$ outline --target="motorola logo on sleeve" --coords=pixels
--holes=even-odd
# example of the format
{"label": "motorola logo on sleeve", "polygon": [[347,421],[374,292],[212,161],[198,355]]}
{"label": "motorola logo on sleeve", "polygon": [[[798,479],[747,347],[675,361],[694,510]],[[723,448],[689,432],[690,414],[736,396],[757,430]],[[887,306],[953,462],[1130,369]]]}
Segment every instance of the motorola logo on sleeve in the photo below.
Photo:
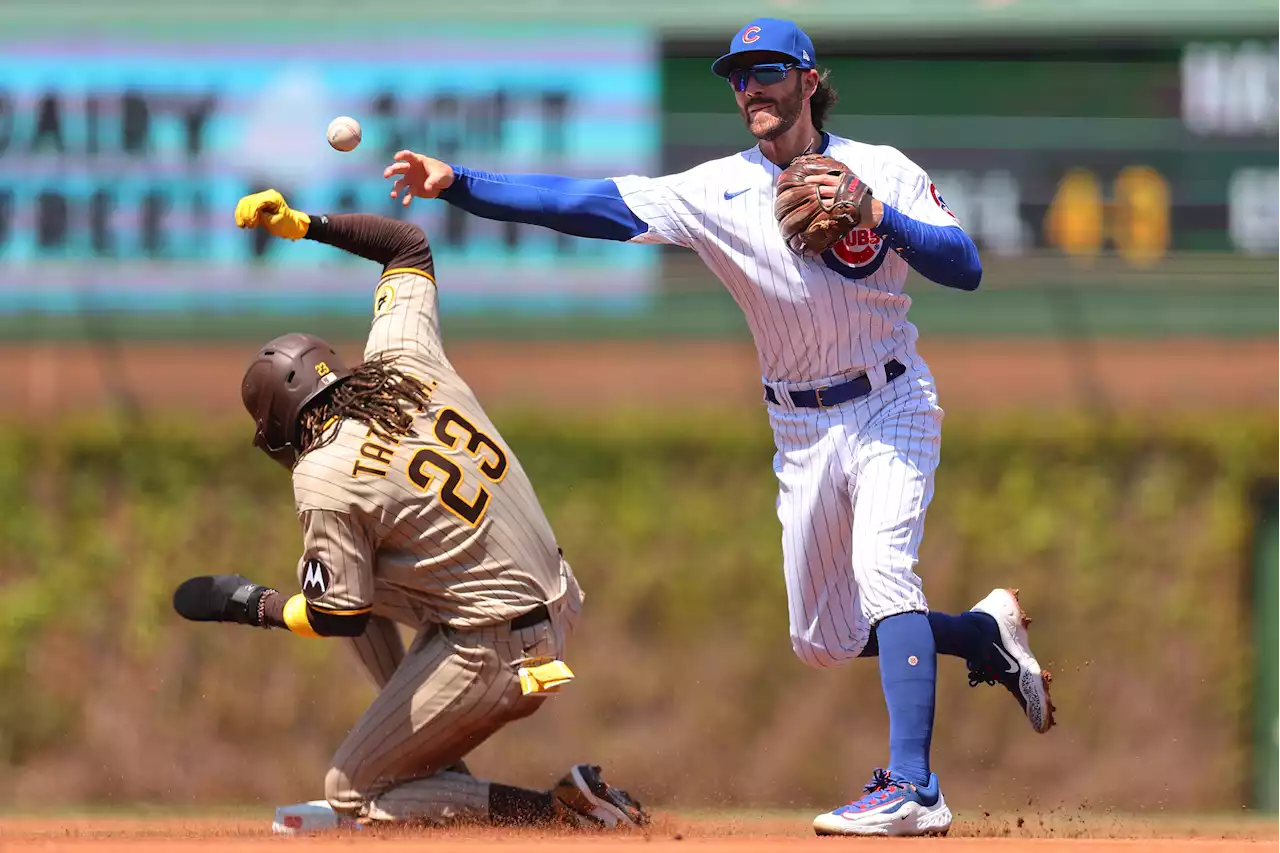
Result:
{"label": "motorola logo on sleeve", "polygon": [[330,588],[331,576],[329,569],[317,558],[309,558],[304,565],[302,575],[302,594],[308,600],[314,601],[324,596]]}

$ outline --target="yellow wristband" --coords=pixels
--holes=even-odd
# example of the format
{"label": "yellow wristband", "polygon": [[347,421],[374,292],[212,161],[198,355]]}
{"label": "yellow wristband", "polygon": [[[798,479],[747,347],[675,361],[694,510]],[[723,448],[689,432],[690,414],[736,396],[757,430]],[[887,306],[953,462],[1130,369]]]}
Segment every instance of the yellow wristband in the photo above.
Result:
{"label": "yellow wristband", "polygon": [[284,619],[288,629],[292,632],[306,637],[319,638],[319,634],[315,631],[310,622],[307,611],[308,600],[301,594],[295,594],[287,600],[284,610]]}

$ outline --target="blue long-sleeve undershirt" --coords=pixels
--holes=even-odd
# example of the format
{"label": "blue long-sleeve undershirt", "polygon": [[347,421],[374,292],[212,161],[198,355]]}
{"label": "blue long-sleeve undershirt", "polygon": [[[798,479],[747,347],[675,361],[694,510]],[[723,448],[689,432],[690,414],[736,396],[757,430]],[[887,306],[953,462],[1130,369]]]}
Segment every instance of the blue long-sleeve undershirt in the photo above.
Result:
{"label": "blue long-sleeve undershirt", "polygon": [[[495,174],[453,165],[454,183],[440,194],[440,198],[468,212],[484,218],[533,224],[576,236],[625,242],[647,231],[649,226],[628,207],[613,180],[574,178],[542,174]],[[979,287],[982,271],[977,251],[971,239],[958,227],[932,225],[915,220],[885,204],[882,222],[873,229],[919,273],[937,284],[970,291]]]}
{"label": "blue long-sleeve undershirt", "polygon": [[959,227],[933,225],[913,219],[888,205],[884,205],[882,222],[871,230],[881,236],[889,247],[897,250],[913,269],[936,284],[968,291],[977,290],[982,276],[982,268],[978,252],[971,238]]}
{"label": "blue long-sleeve undershirt", "polygon": [[560,232],[576,236],[625,242],[648,231],[648,225],[631,211],[612,179],[595,180],[540,174],[496,174],[453,165],[454,183],[440,194],[440,198],[470,213],[484,218],[545,226]]}

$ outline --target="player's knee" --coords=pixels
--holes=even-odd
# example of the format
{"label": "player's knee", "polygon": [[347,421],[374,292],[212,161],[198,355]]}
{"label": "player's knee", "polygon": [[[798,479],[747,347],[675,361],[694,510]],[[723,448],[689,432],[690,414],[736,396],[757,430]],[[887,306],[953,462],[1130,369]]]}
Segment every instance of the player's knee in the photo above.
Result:
{"label": "player's knee", "polygon": [[432,776],[415,779],[382,792],[370,801],[363,812],[370,820],[394,822],[409,821],[441,825],[457,820],[477,820],[487,815],[489,802],[489,783],[479,780],[467,773],[443,771]]}
{"label": "player's knee", "polygon": [[806,665],[813,668],[824,669],[840,666],[856,658],[861,650],[861,646],[855,649],[840,647],[832,648],[817,642],[808,637],[792,635],[792,650],[798,658]]}
{"label": "player's knee", "polygon": [[336,766],[330,768],[326,774],[324,787],[326,799],[331,807],[337,812],[350,815],[354,815],[360,811],[366,800],[364,793],[354,785],[351,778],[342,768]]}

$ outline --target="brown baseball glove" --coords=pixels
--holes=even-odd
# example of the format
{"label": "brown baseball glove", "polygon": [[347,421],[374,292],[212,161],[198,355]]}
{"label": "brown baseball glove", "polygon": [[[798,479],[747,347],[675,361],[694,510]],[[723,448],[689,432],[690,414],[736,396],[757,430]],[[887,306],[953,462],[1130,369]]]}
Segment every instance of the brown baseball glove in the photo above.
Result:
{"label": "brown baseball glove", "polygon": [[[780,174],[776,183],[775,216],[788,246],[796,253],[818,255],[830,248],[861,223],[861,204],[873,195],[871,189],[842,163],[823,154],[806,154],[796,158]],[[807,176],[838,175],[841,179],[833,199],[825,200],[820,195],[821,185],[806,182]]]}

